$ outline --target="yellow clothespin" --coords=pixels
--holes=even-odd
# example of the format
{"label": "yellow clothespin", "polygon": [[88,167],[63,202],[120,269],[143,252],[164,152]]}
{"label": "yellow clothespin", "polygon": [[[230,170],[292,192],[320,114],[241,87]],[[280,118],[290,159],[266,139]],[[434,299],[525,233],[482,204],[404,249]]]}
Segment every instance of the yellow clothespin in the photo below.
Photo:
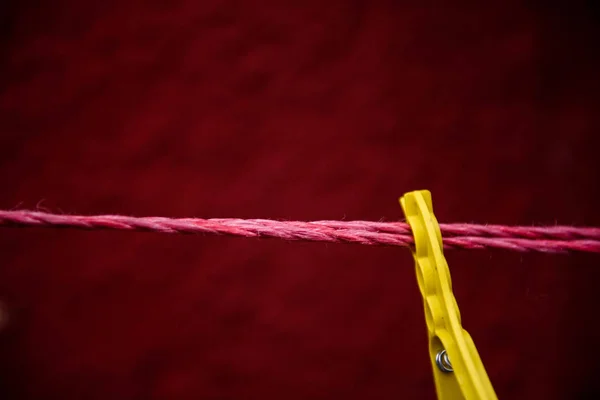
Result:
{"label": "yellow clothespin", "polygon": [[471,337],[462,327],[460,314],[457,303],[452,291],[451,280],[448,266],[444,256],[440,228],[432,210],[431,192],[425,190],[407,193],[399,200],[413,233],[415,242],[414,256],[418,283],[423,298],[429,341],[429,354],[432,364],[434,378],[438,399],[497,399],[496,395]]}

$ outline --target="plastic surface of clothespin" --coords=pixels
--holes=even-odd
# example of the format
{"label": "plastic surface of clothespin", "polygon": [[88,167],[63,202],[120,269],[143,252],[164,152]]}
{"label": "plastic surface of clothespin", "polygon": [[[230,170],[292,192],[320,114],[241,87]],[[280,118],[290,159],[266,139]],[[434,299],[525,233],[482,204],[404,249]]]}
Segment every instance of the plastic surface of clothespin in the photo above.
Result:
{"label": "plastic surface of clothespin", "polygon": [[439,399],[497,399],[496,395],[473,341],[468,333],[462,328],[460,314],[456,300],[453,294],[449,269],[443,253],[442,239],[438,223],[432,211],[431,192],[425,190],[407,193],[399,200],[414,236],[415,246],[413,252],[418,283],[423,298],[429,342],[429,354],[432,364],[436,390]]}

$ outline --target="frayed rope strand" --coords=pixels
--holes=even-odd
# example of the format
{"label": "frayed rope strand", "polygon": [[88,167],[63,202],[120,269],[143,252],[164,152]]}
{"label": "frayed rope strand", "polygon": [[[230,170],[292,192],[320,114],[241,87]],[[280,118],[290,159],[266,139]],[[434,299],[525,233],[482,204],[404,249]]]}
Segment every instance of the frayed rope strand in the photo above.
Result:
{"label": "frayed rope strand", "polygon": [[[90,216],[64,215],[24,210],[0,211],[0,227],[58,227],[94,230],[123,230],[189,234],[217,234],[250,237],[266,237],[293,240],[347,243],[356,243],[368,245],[409,246],[414,243],[409,225],[402,222],[340,221],[281,221],[262,219],[209,219],[189,218],[133,217],[113,215]],[[562,253],[571,251],[600,253],[600,228],[560,226],[536,227],[468,224],[440,224],[445,249],[479,249],[492,248],[524,252]]]}

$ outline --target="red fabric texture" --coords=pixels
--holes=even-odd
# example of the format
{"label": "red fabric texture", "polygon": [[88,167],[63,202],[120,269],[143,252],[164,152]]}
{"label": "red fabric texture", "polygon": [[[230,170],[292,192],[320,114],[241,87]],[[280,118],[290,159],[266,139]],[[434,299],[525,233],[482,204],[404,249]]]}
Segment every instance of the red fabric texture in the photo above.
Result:
{"label": "red fabric texture", "polygon": [[[42,207],[63,213],[216,218],[398,220],[403,216],[396,199],[406,191],[430,189],[439,222],[600,225],[597,138],[600,126],[596,12],[583,2],[558,5],[512,2],[427,2],[269,1],[83,2],[71,1],[3,2],[0,68],[0,209]],[[6,399],[333,399],[434,398],[423,314],[410,254],[406,249],[237,238],[163,235],[150,233],[7,229],[0,231],[0,300],[7,316],[0,334],[0,394]],[[447,252],[464,327],[472,334],[499,398],[592,398],[597,395],[596,367],[598,255],[523,255],[499,251]]]}

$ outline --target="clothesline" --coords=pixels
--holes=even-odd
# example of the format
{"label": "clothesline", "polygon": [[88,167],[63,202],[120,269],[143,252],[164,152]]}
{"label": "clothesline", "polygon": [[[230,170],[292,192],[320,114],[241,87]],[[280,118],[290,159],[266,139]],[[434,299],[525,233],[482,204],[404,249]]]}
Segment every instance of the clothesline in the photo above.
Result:
{"label": "clothesline", "polygon": [[[0,227],[73,228],[91,230],[116,230],[145,231],[167,233],[229,235],[253,238],[275,238],[291,240],[349,243],[356,243],[366,245],[401,246],[407,247],[413,244],[413,238],[409,225],[403,222],[341,221],[283,221],[263,219],[238,219],[234,218],[218,219],[147,217],[137,217],[114,215],[98,215],[94,216],[68,215],[26,210],[4,211],[0,210]],[[451,223],[440,225],[444,247],[450,249],[478,249],[493,248],[524,252],[531,251],[535,252],[558,253],[573,251],[600,253],[600,228],[590,227],[555,226],[515,226]]]}

